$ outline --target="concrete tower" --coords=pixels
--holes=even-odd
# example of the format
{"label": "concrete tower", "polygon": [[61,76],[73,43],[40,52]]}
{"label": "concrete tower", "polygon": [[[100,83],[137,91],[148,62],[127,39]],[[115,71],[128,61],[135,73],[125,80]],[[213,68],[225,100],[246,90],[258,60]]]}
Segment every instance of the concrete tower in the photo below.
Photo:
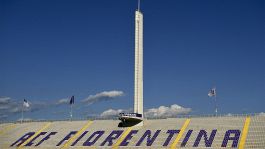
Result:
{"label": "concrete tower", "polygon": [[143,114],[143,15],[140,11],[140,0],[138,3],[138,10],[136,10],[135,15],[135,67],[134,92],[134,112],[137,113],[144,115]]}

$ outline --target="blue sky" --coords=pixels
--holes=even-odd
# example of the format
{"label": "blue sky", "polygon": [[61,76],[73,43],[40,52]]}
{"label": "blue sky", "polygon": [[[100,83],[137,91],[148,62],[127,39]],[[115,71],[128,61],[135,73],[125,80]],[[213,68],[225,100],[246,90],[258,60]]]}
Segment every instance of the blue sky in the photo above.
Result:
{"label": "blue sky", "polygon": [[[56,105],[59,100],[68,98],[74,94],[76,98],[75,111],[75,117],[84,117],[89,114],[99,114],[108,109],[130,109],[133,105],[134,53],[134,15],[137,5],[137,0],[97,0],[93,1],[77,0],[73,1],[67,0],[60,0],[56,1],[50,0],[40,1],[0,0],[0,97],[9,100],[0,104],[4,105],[12,103],[12,108],[21,107],[23,98],[28,99],[37,110],[30,110],[25,113],[26,117],[37,119],[66,118],[69,114],[69,105]],[[190,114],[212,114],[214,110],[214,101],[207,96],[209,89],[216,85],[218,105],[220,113],[255,113],[264,112],[265,98],[265,68],[264,19],[265,15],[264,0],[168,0],[162,1],[154,0],[150,1],[142,0],[141,7],[144,17],[144,109],[157,108],[162,105],[168,107],[174,104],[191,109]],[[117,96],[103,98],[92,105],[81,101],[85,99],[99,95],[104,91],[108,93],[112,91],[118,91],[123,92]],[[3,109],[0,113],[5,119],[16,119],[20,117],[20,112],[8,112]]]}

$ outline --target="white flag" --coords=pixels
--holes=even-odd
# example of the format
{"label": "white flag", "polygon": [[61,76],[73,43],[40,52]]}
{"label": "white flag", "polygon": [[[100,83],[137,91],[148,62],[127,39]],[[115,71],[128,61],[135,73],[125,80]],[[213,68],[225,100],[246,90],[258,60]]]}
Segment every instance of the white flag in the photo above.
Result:
{"label": "white flag", "polygon": [[30,106],[27,100],[25,99],[24,98],[23,106],[28,108]]}
{"label": "white flag", "polygon": [[209,97],[216,96],[216,89],[214,88],[210,90],[208,94]]}

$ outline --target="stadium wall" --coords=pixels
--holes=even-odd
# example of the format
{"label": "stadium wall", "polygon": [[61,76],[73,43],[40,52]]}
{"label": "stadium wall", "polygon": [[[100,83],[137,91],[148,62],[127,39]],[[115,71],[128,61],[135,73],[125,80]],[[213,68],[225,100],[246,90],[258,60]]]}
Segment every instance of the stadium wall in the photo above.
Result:
{"label": "stadium wall", "polygon": [[4,123],[0,124],[0,149],[15,148],[84,148],[166,148],[237,148],[241,149],[246,148],[254,148],[265,149],[265,116],[254,115],[256,116],[232,116],[210,117],[173,118],[161,119],[149,119],[145,121],[145,125],[141,127],[129,127],[123,128],[117,127],[119,120],[98,120],[68,121],[57,121],[14,123]]}

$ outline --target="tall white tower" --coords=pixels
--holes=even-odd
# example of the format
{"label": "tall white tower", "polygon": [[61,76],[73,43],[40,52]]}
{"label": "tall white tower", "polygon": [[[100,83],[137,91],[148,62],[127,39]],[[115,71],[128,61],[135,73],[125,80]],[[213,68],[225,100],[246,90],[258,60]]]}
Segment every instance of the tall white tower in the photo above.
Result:
{"label": "tall white tower", "polygon": [[[140,11],[140,0],[138,3],[138,10],[136,10],[135,15],[135,67],[134,92],[134,112],[137,113],[144,115],[143,114],[143,15]],[[141,123],[140,125],[142,125]]]}

